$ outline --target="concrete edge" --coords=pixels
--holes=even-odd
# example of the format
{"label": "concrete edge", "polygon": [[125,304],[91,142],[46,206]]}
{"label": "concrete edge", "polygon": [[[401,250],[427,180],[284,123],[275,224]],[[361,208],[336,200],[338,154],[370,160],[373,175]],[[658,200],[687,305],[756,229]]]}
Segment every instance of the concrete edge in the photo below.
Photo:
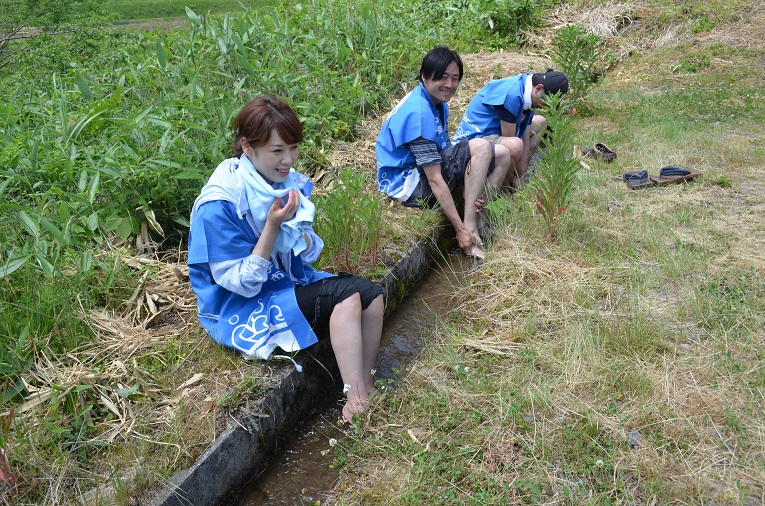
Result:
{"label": "concrete edge", "polygon": [[[250,407],[242,417],[231,420],[229,426],[191,467],[174,475],[160,492],[149,502],[150,506],[213,506],[237,494],[243,485],[262,472],[287,438],[300,423],[331,400],[337,400],[332,386],[339,383],[339,374],[329,339],[322,339],[318,344],[300,352],[296,359],[303,369],[301,373],[290,367],[283,371],[276,387],[270,390],[260,404]],[[448,226],[436,226],[432,237],[415,242],[404,256],[379,283],[383,286],[386,296],[386,306],[389,311],[398,306],[409,290],[424,274],[427,268],[445,249]]]}

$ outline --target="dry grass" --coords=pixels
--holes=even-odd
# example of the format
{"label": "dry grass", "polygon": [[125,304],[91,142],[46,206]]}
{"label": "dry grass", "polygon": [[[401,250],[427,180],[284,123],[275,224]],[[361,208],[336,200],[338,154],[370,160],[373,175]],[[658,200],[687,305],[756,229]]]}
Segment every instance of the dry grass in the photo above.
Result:
{"label": "dry grass", "polygon": [[[579,22],[616,39],[610,45],[646,52],[617,69],[599,94],[625,103],[599,103],[594,117],[577,119],[583,141],[605,140],[620,153],[614,164],[592,163],[582,172],[577,209],[568,217],[565,237],[555,243],[546,243],[522,193],[516,196],[508,228],[497,232],[488,259],[458,286],[451,319],[433,331],[429,345],[370,423],[366,436],[349,448],[347,474],[338,487],[339,504],[411,504],[428,497],[440,504],[765,504],[765,367],[765,310],[765,225],[762,218],[765,201],[765,157],[760,146],[765,140],[742,102],[739,120],[727,120],[711,134],[702,122],[694,122],[694,108],[667,121],[667,126],[689,123],[662,136],[662,124],[640,128],[620,111],[637,114],[635,105],[676,90],[694,91],[720,74],[746,65],[747,50],[762,50],[762,7],[752,5],[714,29],[694,34],[676,19],[657,24],[659,10],[632,3],[603,3],[592,16],[592,6],[566,7],[555,13],[556,24]],[[647,169],[652,174],[666,164],[700,169],[705,175],[694,183],[632,192],[621,181],[621,172]],[[745,51],[712,58],[710,67],[696,74],[669,73],[687,55],[679,48],[733,41]],[[741,86],[751,90],[763,77],[742,74]]]}
{"label": "dry grass", "polygon": [[[371,450],[339,487],[367,504],[413,502],[422,479],[444,486],[446,470],[425,465],[457,440],[464,451],[453,467],[465,466],[465,474],[508,486],[504,503],[588,503],[588,491],[620,488],[620,499],[631,497],[642,503],[713,501],[718,504],[742,504],[744,490],[763,501],[765,475],[765,434],[762,415],[763,329],[743,328],[757,320],[740,318],[740,327],[708,324],[710,302],[700,288],[731,273],[751,269],[765,277],[765,168],[762,157],[749,155],[763,139],[761,130],[748,125],[720,133],[728,143],[711,136],[687,139],[683,149],[653,141],[651,133],[637,132],[617,146],[620,159],[616,166],[593,165],[583,176],[590,184],[582,191],[581,202],[591,206],[583,244],[546,244],[532,229],[519,236],[520,222],[496,237],[489,260],[469,276],[471,285],[454,299],[458,321],[433,333],[434,348],[408,373],[405,393],[395,393],[368,427]],[[68,385],[89,386],[74,397],[78,402],[97,402],[112,414],[93,434],[93,441],[109,443],[91,469],[76,471],[98,485],[141,476],[136,464],[152,456],[175,470],[190,464],[213,440],[226,421],[218,401],[248,375],[259,374],[267,384],[268,368],[257,369],[211,342],[196,323],[195,304],[183,260],[123,256],[125,263],[143,273],[120,313],[83,313],[99,341],[62,358],[39,350],[26,388],[35,394],[18,410],[19,426],[29,427],[47,415],[53,385],[65,386],[57,395],[63,399]],[[553,13],[551,28],[576,21],[610,40],[620,56],[675,45],[690,37],[679,24],[650,26],[660,11],[631,1],[590,7],[565,7]],[[542,51],[552,31],[534,38],[539,54],[501,52],[463,55],[467,72],[460,91],[450,104],[452,122],[457,122],[474,92],[490,79],[550,66]],[[693,184],[633,193],[613,178],[618,172],[682,164],[705,171],[703,179]],[[331,168],[321,180],[325,190],[331,186],[334,170],[345,166],[374,175],[374,141],[381,118],[365,123],[358,141],[339,145],[328,157]],[[740,16],[751,21],[697,35],[698,44],[723,43],[754,50],[764,47],[765,8],[753,2]],[[398,241],[424,231],[421,212],[390,203],[383,218]],[[628,87],[645,78],[647,93],[656,88],[655,68],[635,67],[609,78],[612,85]],[[622,126],[609,117],[580,119],[583,136],[615,136]],[[177,342],[183,356],[161,380],[141,364],[166,361],[170,342]],[[52,501],[65,502],[64,479],[73,463],[63,461],[57,475],[49,475]],[[610,244],[619,254],[600,261],[585,253],[587,240]],[[112,504],[114,490],[106,486],[92,503]],[[530,479],[545,489],[541,498],[519,485]],[[713,64],[713,70],[735,68],[741,55]],[[140,383],[140,404],[119,394]],[[625,443],[632,428],[642,436],[634,448]],[[573,438],[584,443],[576,457],[566,445]],[[723,175],[731,180],[730,189],[712,183]],[[457,488],[464,500],[470,485],[462,481]],[[421,411],[403,409],[410,404],[425,406]],[[392,245],[391,258],[402,248]]]}

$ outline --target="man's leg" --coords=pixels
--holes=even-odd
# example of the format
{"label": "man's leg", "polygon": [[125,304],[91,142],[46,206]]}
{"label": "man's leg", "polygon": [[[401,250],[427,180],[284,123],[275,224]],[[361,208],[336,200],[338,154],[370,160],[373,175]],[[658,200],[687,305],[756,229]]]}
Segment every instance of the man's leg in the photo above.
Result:
{"label": "man's leg", "polygon": [[514,161],[512,153],[507,147],[500,143],[496,143],[494,147],[494,162],[495,160],[494,170],[487,176],[487,185],[491,192],[495,193],[501,188],[509,173],[514,167]]}
{"label": "man's leg", "polygon": [[519,183],[524,181],[530,159],[536,151],[546,130],[547,126],[546,117],[535,114],[530,125],[526,130],[523,141],[524,147],[523,155],[518,167],[518,179]]}
{"label": "man's leg", "polygon": [[487,140],[479,138],[469,140],[470,156],[470,164],[465,168],[464,185],[464,215],[463,224],[473,237],[474,246],[471,254],[480,258],[484,258],[483,245],[479,232],[480,212],[475,203],[480,199],[485,198],[485,187],[487,183],[488,171],[492,157],[492,147]]}
{"label": "man's leg", "polygon": [[509,166],[504,178],[500,184],[505,188],[518,188],[516,182],[518,179],[518,170],[524,151],[524,144],[523,140],[517,137],[499,137],[498,141],[509,153],[511,160]]}
{"label": "man's leg", "polygon": [[513,160],[509,150],[504,146],[493,141],[493,160],[494,166],[488,174],[485,182],[483,186],[483,190],[479,198],[481,202],[476,202],[476,209],[478,212],[478,229],[482,239],[486,239],[491,233],[488,217],[488,210],[486,206],[497,197],[509,170],[513,164]]}

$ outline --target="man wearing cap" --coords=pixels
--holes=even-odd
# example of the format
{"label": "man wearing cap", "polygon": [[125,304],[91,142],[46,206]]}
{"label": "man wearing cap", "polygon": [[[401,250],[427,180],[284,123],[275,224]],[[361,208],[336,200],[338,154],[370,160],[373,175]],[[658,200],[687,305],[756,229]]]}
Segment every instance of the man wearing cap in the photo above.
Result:
{"label": "man wearing cap", "polygon": [[502,79],[489,81],[474,97],[469,104],[452,140],[454,144],[464,139],[485,138],[509,148],[516,171],[509,170],[504,184],[516,187],[525,177],[529,161],[535,152],[547,127],[545,117],[535,113],[534,109],[544,105],[544,94],[566,93],[569,88],[566,74],[549,69],[546,73],[526,73]]}

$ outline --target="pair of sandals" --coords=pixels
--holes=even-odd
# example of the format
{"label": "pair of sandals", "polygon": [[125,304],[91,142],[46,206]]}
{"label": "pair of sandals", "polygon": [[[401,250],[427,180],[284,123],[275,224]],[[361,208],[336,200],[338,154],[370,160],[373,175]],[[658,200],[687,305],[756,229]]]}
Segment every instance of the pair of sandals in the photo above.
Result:
{"label": "pair of sandals", "polygon": [[607,146],[602,143],[597,143],[591,148],[584,148],[582,151],[582,156],[585,158],[590,158],[602,160],[607,162],[611,162],[617,158],[617,154]]}
{"label": "pair of sandals", "polygon": [[623,174],[623,179],[630,189],[638,189],[653,186],[662,186],[686,182],[700,175],[702,173],[694,169],[685,169],[677,167],[662,167],[658,176],[649,176],[647,170],[643,170],[638,172],[632,172]]}

